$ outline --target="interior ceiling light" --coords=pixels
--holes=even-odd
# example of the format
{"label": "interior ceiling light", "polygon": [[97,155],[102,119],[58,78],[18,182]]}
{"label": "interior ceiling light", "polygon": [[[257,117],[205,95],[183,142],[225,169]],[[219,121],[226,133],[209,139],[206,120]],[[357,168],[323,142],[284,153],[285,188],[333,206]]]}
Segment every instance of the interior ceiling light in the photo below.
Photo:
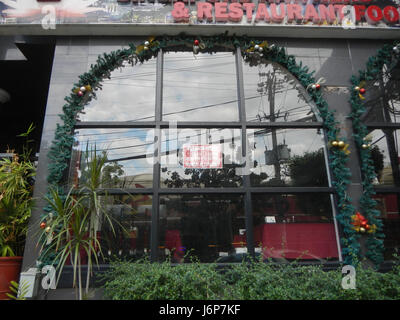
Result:
{"label": "interior ceiling light", "polygon": [[7,102],[11,100],[10,94],[6,91],[4,89],[0,88],[0,104],[8,103]]}

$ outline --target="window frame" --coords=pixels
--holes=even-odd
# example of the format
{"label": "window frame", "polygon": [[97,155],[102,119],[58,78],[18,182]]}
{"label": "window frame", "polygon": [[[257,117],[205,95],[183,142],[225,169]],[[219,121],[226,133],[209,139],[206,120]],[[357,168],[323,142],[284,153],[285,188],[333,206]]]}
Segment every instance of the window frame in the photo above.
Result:
{"label": "window frame", "polygon": [[[327,154],[328,141],[324,126],[318,115],[318,122],[249,122],[246,118],[243,73],[243,59],[240,48],[236,47],[234,52],[236,73],[239,121],[231,121],[227,122],[221,121],[216,122],[208,121],[176,121],[177,129],[183,129],[188,128],[192,129],[201,128],[209,129],[222,128],[235,128],[241,130],[242,156],[246,160],[246,129],[270,128],[289,129],[321,129],[324,133],[324,148],[325,164],[328,180],[328,187],[252,187],[250,183],[250,175],[243,175],[243,186],[233,188],[169,188],[161,187],[160,175],[161,171],[161,130],[169,128],[170,122],[162,120],[163,79],[164,51],[160,48],[156,57],[155,121],[132,121],[128,122],[112,121],[91,121],[77,122],[74,126],[74,130],[81,129],[132,129],[136,128],[147,129],[154,129],[154,147],[153,182],[151,188],[125,189],[108,188],[99,190],[99,194],[117,195],[129,193],[133,195],[137,194],[152,195],[152,210],[150,248],[150,260],[154,262],[158,261],[160,195],[187,194],[239,194],[243,195],[246,230],[247,250],[248,255],[255,257],[255,250],[253,242],[253,221],[252,194],[266,193],[280,194],[325,193],[330,195],[338,256],[338,263],[343,261],[340,242],[342,231],[336,218],[337,210],[336,192],[332,184],[332,175]],[[308,92],[302,86],[305,95]],[[313,103],[312,99],[308,99],[308,103]]]}
{"label": "window frame", "polygon": [[[392,122],[389,116],[390,122],[389,120],[383,121],[370,121],[372,122],[361,120],[365,126],[369,133],[375,130],[390,131],[390,133],[395,135],[395,131],[400,129],[400,123]],[[398,180],[394,179],[394,186],[384,186],[374,185],[373,188],[376,193],[397,193],[400,200],[400,179]],[[391,69],[389,65],[385,72],[391,72],[397,65],[396,63]],[[382,82],[382,78],[376,79],[376,78],[372,80],[372,84],[377,81]],[[383,94],[383,96],[387,101],[386,95],[387,94]],[[380,90],[383,90],[380,84]],[[385,136],[385,140],[387,139]]]}

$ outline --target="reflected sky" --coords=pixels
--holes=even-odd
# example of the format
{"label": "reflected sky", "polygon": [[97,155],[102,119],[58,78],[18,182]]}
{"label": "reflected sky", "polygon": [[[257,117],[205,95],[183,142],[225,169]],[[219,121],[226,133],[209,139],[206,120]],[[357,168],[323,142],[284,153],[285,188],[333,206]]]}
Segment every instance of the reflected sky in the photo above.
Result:
{"label": "reflected sky", "polygon": [[299,82],[282,67],[275,63],[261,64],[254,66],[244,63],[243,65],[244,89],[246,104],[246,113],[247,121],[266,122],[307,121],[317,121],[311,104],[306,101],[304,89]]}
{"label": "reflected sky", "polygon": [[[73,159],[76,158],[73,167],[78,166],[77,170],[83,169],[79,163],[79,159],[83,159],[85,151],[95,149],[100,153],[104,151],[107,155],[109,165],[117,164],[122,166],[123,174],[120,175],[121,185],[111,187],[125,187],[134,188],[136,183],[147,187],[151,187],[153,169],[154,133],[154,129],[114,129],[110,130],[102,129],[80,129],[75,134],[75,145],[73,149]],[[75,172],[74,168],[71,172]]]}
{"label": "reflected sky", "polygon": [[191,52],[183,52],[173,53],[171,52],[164,55],[163,94],[163,120],[192,121],[238,121],[239,117],[238,112],[236,71],[235,66],[235,56],[231,53],[221,52],[214,54],[209,54],[203,53],[196,55]]}
{"label": "reflected sky", "polygon": [[81,121],[154,121],[155,119],[156,59],[147,61],[143,64],[139,63],[133,67],[129,64],[125,67],[121,69],[115,70],[111,73],[111,79],[105,79],[102,83],[102,90],[96,91],[97,99],[92,100],[85,108],[84,113],[79,116]]}
{"label": "reflected sky", "polygon": [[[196,55],[191,52],[166,52],[164,56],[163,73],[162,120],[187,121],[239,121],[237,79],[235,57],[231,52],[221,52],[214,54],[203,53]],[[242,157],[241,129],[200,129],[162,130],[161,143],[161,185],[165,187],[173,176],[183,184],[196,178],[210,177],[208,182],[204,181],[188,187],[217,187],[232,187],[241,186],[243,172],[239,167],[244,165],[245,161]],[[317,121],[313,105],[307,102],[309,98],[301,84],[283,68],[276,64],[264,60],[262,65],[253,67],[243,63],[245,101],[247,121],[274,121],[278,122],[295,121]],[[156,71],[156,59],[144,63],[112,71],[111,79],[103,81],[103,91],[97,91],[98,98],[90,102],[80,117],[81,121],[155,121]],[[96,146],[97,150],[107,152],[110,163],[118,163],[123,171],[119,178],[130,184],[124,187],[134,187],[136,181],[147,187],[152,187],[154,140],[154,129],[79,129],[75,136],[76,142],[74,149],[75,167],[89,142],[89,148]],[[246,152],[251,153],[250,174],[261,177],[256,185],[262,186],[266,183],[274,187],[273,180],[279,180],[289,186],[292,182],[287,170],[289,161],[294,157],[301,156],[320,150],[324,144],[322,130],[314,129],[253,129],[247,131],[249,148]],[[191,171],[182,164],[184,145],[203,145],[216,144],[221,146],[222,168],[207,169],[203,167]],[[270,159],[278,154],[286,156],[274,162]],[[318,165],[322,171],[326,173],[325,162],[321,161]],[[77,168],[72,168],[72,172],[77,172]]]}
{"label": "reflected sky", "polygon": [[[191,52],[165,52],[164,57],[162,109],[162,118],[165,122],[169,120],[180,121],[238,121],[239,117],[236,68],[235,63],[235,56],[229,52],[219,52],[214,54],[202,53],[195,55]],[[314,108],[303,88],[298,81],[283,68],[275,63],[264,61],[259,66],[253,66],[243,63],[243,76],[246,112],[247,121],[274,121],[278,122],[295,121],[317,121]],[[78,116],[80,121],[155,121],[156,71],[156,58],[142,64],[138,64],[133,67],[128,65],[111,73],[111,79],[105,79],[102,84],[102,89],[96,92],[97,98],[92,100],[85,108],[84,112]]]}

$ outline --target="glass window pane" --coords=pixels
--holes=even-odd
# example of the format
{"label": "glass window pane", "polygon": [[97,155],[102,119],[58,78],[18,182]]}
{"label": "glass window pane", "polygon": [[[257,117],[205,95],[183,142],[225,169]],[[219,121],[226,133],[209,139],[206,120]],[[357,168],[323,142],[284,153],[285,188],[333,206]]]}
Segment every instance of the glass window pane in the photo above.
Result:
{"label": "glass window pane", "polygon": [[395,185],[400,183],[399,162],[398,146],[399,130],[392,130],[374,130],[369,133],[366,138],[370,141],[371,147],[371,155],[376,176],[373,184],[380,185]]}
{"label": "glass window pane", "polygon": [[288,261],[296,259],[305,260],[338,260],[338,252],[335,229],[334,227],[330,195],[313,193],[296,195],[290,194],[256,194],[252,195],[254,237],[254,244],[256,253],[262,254],[264,259],[271,258],[278,261]]}
{"label": "glass window pane", "polygon": [[252,186],[266,187],[275,186],[310,187],[321,186],[328,186],[328,182],[326,168],[324,153],[324,138],[322,129],[251,129],[247,130],[247,137],[251,151],[250,177]]}
{"label": "glass window pane", "polygon": [[106,219],[102,218],[98,226],[99,230],[98,235],[102,250],[106,260],[111,257],[115,257],[134,260],[149,255],[150,251],[152,203],[152,195],[128,195],[101,197],[103,207],[111,219],[114,219],[113,227],[113,231]]}
{"label": "glass window pane", "polygon": [[241,166],[241,129],[182,129],[178,130],[170,129],[162,130],[161,177],[161,187],[177,188],[230,187],[238,187],[242,185]]}
{"label": "glass window pane", "polygon": [[307,122],[314,121],[321,121],[314,112],[316,109],[311,100],[298,80],[293,77],[289,72],[278,64],[266,61],[262,61],[257,65],[251,65],[245,61],[243,66],[244,90],[247,121],[258,122],[276,122],[299,121]]}
{"label": "glass window pane", "polygon": [[235,66],[235,58],[232,53],[220,52],[213,54],[202,53],[194,56],[193,52],[179,52],[177,53],[165,53],[164,58],[163,89],[163,120],[192,121],[239,121],[238,110],[237,85]]}
{"label": "glass window pane", "polygon": [[88,164],[93,157],[93,152],[95,149],[98,156],[105,156],[105,164],[102,173],[102,188],[151,188],[153,179],[154,129],[80,129],[75,132],[75,144],[73,148],[69,180],[72,185],[82,185],[85,181]]}
{"label": "glass window pane", "polygon": [[384,249],[385,247],[384,256],[384,260],[394,260],[394,254],[400,254],[400,213],[398,203],[399,205],[400,195],[398,194],[378,194],[373,196],[373,198],[377,203],[377,209],[381,212],[381,216],[383,224],[383,232],[385,236],[384,241]]}
{"label": "glass window pane", "polygon": [[102,90],[95,91],[97,98],[92,100],[85,108],[83,113],[78,116],[81,121],[155,121],[155,115],[156,60],[152,59],[143,64],[138,64],[134,66],[127,64],[124,68],[115,70],[111,74],[111,79],[105,79],[102,83]]}
{"label": "glass window pane", "polygon": [[363,104],[366,111],[362,116],[362,120],[366,123],[371,122],[400,122],[400,66],[389,69],[385,64],[382,71],[373,81],[368,81],[364,87],[366,90],[364,97]]}
{"label": "glass window pane", "polygon": [[159,257],[161,261],[170,256],[172,261],[177,263],[184,262],[191,262],[191,257],[196,257],[202,262],[241,262],[243,255],[247,251],[242,242],[242,235],[245,234],[245,220],[243,206],[243,197],[239,195],[169,195],[160,197],[159,250]]}

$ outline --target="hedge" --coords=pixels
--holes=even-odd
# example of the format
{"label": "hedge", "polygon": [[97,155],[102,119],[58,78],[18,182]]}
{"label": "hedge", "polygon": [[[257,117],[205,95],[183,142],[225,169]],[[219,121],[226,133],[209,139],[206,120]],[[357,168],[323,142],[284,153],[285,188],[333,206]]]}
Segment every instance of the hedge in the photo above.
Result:
{"label": "hedge", "polygon": [[103,277],[104,298],[114,300],[281,300],[395,300],[400,299],[400,267],[397,263],[389,272],[382,273],[360,265],[355,269],[356,275],[355,289],[342,289],[343,274],[340,268],[325,272],[320,265],[304,266],[293,263],[279,265],[258,261],[237,263],[222,269],[216,264],[205,264],[194,261],[189,264],[172,265],[168,261],[161,263],[152,263],[145,259],[137,262],[118,261],[111,263],[110,268]]}

